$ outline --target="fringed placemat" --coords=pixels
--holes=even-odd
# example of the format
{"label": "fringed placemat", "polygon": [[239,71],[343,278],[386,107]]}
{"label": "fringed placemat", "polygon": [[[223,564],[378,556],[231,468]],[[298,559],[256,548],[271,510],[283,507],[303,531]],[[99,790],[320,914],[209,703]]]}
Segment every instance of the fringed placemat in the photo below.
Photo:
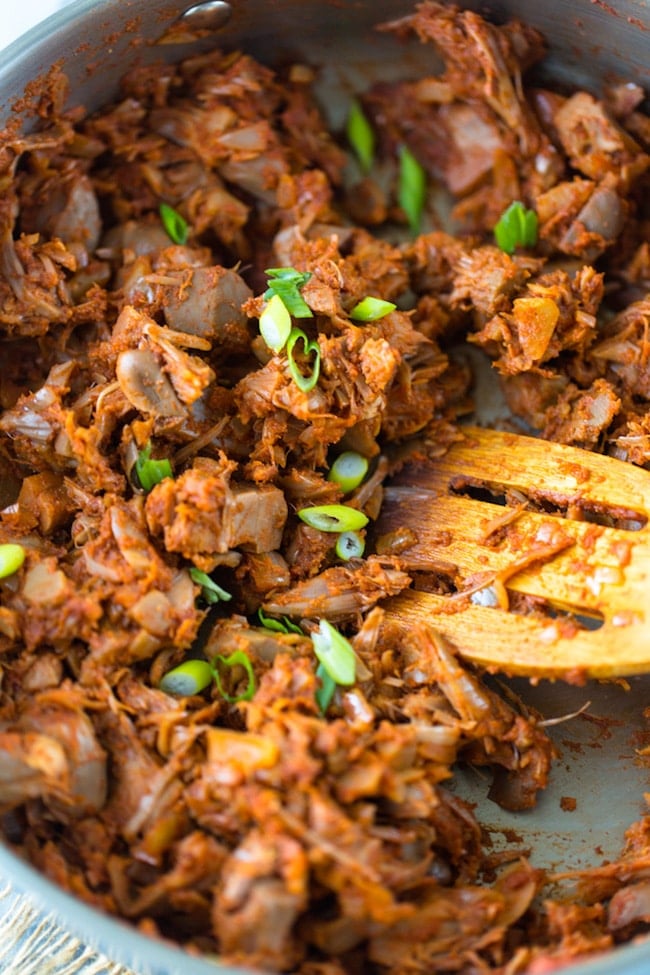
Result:
{"label": "fringed placemat", "polygon": [[0,879],[0,974],[5,975],[137,975],[132,970],[111,961],[103,955],[85,946],[75,937],[61,927],[54,915],[45,914],[34,905],[29,898],[12,890],[11,886]]}

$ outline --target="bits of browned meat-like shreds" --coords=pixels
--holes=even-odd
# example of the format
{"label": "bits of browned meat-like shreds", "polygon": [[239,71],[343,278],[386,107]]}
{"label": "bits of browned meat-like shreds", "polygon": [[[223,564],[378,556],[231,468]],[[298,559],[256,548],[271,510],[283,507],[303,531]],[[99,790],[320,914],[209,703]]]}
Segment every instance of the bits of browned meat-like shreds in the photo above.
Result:
{"label": "bits of browned meat-like shreds", "polygon": [[377,85],[366,98],[371,113],[387,121],[386,134],[392,144],[406,142],[433,178],[441,179],[456,198],[462,198],[455,212],[467,229],[474,231],[490,230],[511,201],[518,198],[532,199],[553,185],[565,171],[562,155],[546,133],[529,102],[521,79],[526,70],[544,54],[543,40],[538,33],[516,20],[499,27],[488,23],[476,13],[430,0],[417,6],[415,13],[387,26],[403,37],[414,31],[421,41],[434,44],[444,58],[444,75],[396,85]]}
{"label": "bits of browned meat-like shreds", "polygon": [[502,302],[502,310],[489,319],[481,330],[470,336],[470,340],[486,350],[501,373],[509,374],[538,370],[547,361],[556,359],[561,352],[577,350],[584,352],[592,344],[596,331],[596,316],[603,294],[602,276],[586,265],[572,277],[563,270],[541,273],[517,291],[517,296]]}
{"label": "bits of browned meat-like shreds", "polygon": [[[241,965],[312,975],[542,972],[634,937],[650,918],[648,820],[631,827],[621,859],[594,871],[551,878],[580,884],[580,899],[548,900],[545,877],[515,844],[494,860],[472,807],[449,785],[457,761],[486,769],[490,799],[513,812],[530,808],[548,781],[555,750],[540,718],[462,662],[434,628],[396,629],[381,603],[411,585],[403,553],[414,541],[397,532],[371,549],[386,478],[414,453],[436,459],[460,436],[457,420],[471,409],[471,369],[456,347],[468,339],[492,360],[513,413],[546,436],[650,465],[650,249],[642,198],[648,179],[650,128],[638,86],[618,85],[596,95],[528,87],[526,73],[545,53],[539,33],[516,20],[497,26],[473,12],[428,0],[384,31],[442,54],[443,74],[372,84],[357,97],[376,135],[376,162],[363,177],[321,107],[316,71],[304,63],[276,72],[242,52],[207,51],[175,65],[139,66],[123,79],[119,101],[90,116],[63,109],[64,84],[51,72],[37,130],[24,137],[12,125],[0,142],[0,451],[2,459],[0,542],[23,545],[25,562],[0,581],[0,829],[16,849],[63,888],[151,933]],[[289,320],[307,336],[302,359],[265,343],[258,326],[269,300],[267,268],[298,271],[309,316]],[[421,233],[399,240],[398,153],[409,147],[430,180]],[[333,504],[371,520],[354,541],[368,550],[346,561],[338,552],[338,535],[302,521],[302,509]],[[539,240],[508,254],[494,245],[493,225],[516,198],[538,212]],[[316,656],[317,632],[334,634],[354,661],[354,683],[328,687],[327,670]],[[172,694],[160,680],[189,657],[211,665],[212,684]],[[333,461],[350,450],[369,461],[365,480],[350,489],[329,477]],[[367,298],[395,304],[365,321],[355,308]],[[309,364],[317,381],[295,381]]]}

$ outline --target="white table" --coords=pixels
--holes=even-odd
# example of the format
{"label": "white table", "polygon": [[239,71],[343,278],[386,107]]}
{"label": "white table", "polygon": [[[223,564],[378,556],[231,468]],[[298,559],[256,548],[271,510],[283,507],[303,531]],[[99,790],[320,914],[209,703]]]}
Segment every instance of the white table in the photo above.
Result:
{"label": "white table", "polygon": [[70,0],[22,0],[22,2],[4,5],[3,14],[0,18],[0,58],[3,49],[12,41],[31,27],[67,4]]}

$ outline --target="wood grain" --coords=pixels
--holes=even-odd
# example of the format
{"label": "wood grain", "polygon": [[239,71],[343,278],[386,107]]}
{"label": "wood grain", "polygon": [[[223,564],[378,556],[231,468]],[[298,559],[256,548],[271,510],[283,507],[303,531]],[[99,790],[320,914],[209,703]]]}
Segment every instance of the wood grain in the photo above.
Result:
{"label": "wood grain", "polygon": [[[446,595],[410,590],[386,604],[392,618],[407,627],[422,620],[446,633],[467,657],[488,668],[509,673],[580,680],[587,676],[610,677],[650,671],[650,473],[618,460],[574,448],[502,432],[470,428],[464,441],[452,446],[445,457],[406,466],[387,489],[377,530],[380,535],[409,527],[418,540],[399,555],[405,569],[414,576],[415,588],[434,588],[439,577],[454,591]],[[509,610],[514,592],[540,600],[540,612],[516,613]],[[467,495],[484,489],[507,496],[510,507]],[[597,629],[581,629],[573,617],[590,617],[603,624]],[[479,589],[499,605],[474,605]]]}

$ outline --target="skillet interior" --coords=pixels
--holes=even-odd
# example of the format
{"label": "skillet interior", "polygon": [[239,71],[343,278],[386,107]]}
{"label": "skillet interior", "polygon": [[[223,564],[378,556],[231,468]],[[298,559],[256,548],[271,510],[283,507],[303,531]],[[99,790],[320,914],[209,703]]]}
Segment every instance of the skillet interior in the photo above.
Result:
{"label": "skillet interior", "polygon": [[[376,77],[401,77],[431,68],[429,51],[402,47],[384,35],[360,44],[372,24],[406,12],[404,2],[294,4],[287,0],[266,4],[252,0],[232,0],[232,17],[220,33],[193,44],[149,46],[180,13],[185,4],[152,0],[145,4],[115,0],[99,5],[89,0],[80,0],[29,33],[10,48],[0,69],[0,88],[4,115],[27,83],[60,58],[71,79],[72,101],[94,108],[114,95],[113,81],[130,61],[182,58],[197,46],[245,47],[268,64],[299,57],[324,69],[322,94],[335,125],[340,119],[344,93],[362,88]],[[574,688],[559,684],[514,682],[517,693],[551,719],[576,711],[591,700],[590,715],[554,727],[553,734],[561,753],[549,788],[534,811],[510,815],[485,799],[485,783],[471,769],[461,774],[456,788],[478,805],[478,817],[487,828],[496,847],[506,839],[532,849],[532,864],[553,869],[584,867],[618,856],[624,829],[643,812],[643,794],[647,787],[647,766],[637,752],[648,734],[643,716],[650,678],[635,678],[627,690],[616,684]],[[484,11],[487,5],[498,20],[515,13],[543,31],[553,46],[544,70],[561,85],[572,83],[597,91],[602,77],[614,75],[643,83],[648,73],[646,52],[650,46],[650,13],[645,2],[618,3],[617,10],[586,2],[463,4]],[[196,975],[218,970],[208,962],[187,958],[175,949],[149,943],[141,935],[75,902],[0,846],[0,870],[49,907],[56,906],[68,926],[143,973],[183,972]],[[650,966],[650,947],[623,947],[614,958],[575,966],[575,975],[640,974]],[[479,420],[500,409],[489,392],[478,406]],[[574,810],[566,809],[566,798],[577,800]]]}

